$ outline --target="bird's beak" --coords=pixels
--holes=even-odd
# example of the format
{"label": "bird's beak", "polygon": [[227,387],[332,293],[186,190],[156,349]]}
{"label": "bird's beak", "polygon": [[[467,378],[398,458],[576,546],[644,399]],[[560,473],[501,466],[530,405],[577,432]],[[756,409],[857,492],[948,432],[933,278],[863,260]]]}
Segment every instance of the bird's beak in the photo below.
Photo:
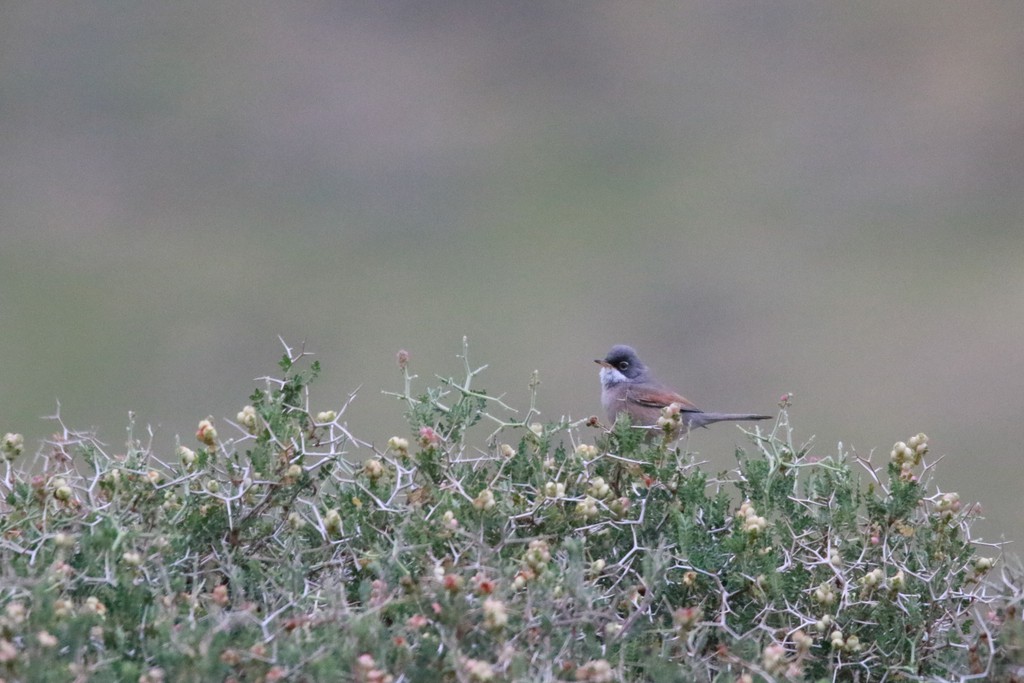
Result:
{"label": "bird's beak", "polygon": [[612,368],[611,364],[604,360],[600,359],[595,359],[595,361],[594,362],[602,366],[608,368]]}

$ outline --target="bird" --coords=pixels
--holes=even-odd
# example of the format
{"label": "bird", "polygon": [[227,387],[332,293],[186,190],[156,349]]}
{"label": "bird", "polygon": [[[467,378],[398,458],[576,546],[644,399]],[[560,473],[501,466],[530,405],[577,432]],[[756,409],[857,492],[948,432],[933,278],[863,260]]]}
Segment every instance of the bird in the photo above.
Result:
{"label": "bird", "polygon": [[771,419],[771,416],[751,413],[736,413],[704,412],[686,398],[656,380],[633,348],[626,345],[614,345],[605,358],[594,361],[601,366],[602,404],[610,422],[614,424],[620,414],[628,415],[632,424],[639,427],[663,429],[669,437],[678,438],[692,429],[723,421],[751,421]]}

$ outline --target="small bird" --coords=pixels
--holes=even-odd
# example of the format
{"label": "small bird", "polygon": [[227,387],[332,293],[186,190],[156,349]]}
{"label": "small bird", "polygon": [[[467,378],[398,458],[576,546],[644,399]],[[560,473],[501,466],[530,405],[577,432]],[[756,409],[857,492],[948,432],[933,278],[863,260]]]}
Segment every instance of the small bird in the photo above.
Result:
{"label": "small bird", "polygon": [[[626,413],[634,426],[651,427],[663,427],[673,437],[681,436],[692,428],[705,426],[719,421],[741,421],[771,419],[766,415],[703,412],[687,399],[654,379],[648,367],[642,362],[633,348],[625,345],[615,345],[604,359],[594,360],[601,366],[602,402],[610,422],[614,423],[620,414]],[[673,424],[677,416],[679,425]]]}

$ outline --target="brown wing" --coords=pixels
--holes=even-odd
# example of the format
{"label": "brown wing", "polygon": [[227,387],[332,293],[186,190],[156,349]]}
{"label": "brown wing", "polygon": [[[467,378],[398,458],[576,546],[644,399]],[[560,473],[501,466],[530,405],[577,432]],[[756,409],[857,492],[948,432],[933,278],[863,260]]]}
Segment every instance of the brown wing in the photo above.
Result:
{"label": "brown wing", "polygon": [[629,387],[626,396],[626,400],[641,406],[660,409],[675,403],[679,404],[684,412],[703,412],[686,398],[673,391],[664,388],[642,387]]}

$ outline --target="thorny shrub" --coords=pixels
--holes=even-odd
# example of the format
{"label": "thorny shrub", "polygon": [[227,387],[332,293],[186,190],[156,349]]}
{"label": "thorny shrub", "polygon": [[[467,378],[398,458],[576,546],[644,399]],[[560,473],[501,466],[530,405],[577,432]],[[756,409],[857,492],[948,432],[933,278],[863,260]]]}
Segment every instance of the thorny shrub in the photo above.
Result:
{"label": "thorny shrub", "polygon": [[369,443],[353,436],[343,419],[346,405],[319,411],[310,406],[308,387],[319,366],[287,348],[280,379],[268,378],[232,420],[207,418],[174,453],[159,453],[132,432],[123,452],[63,426],[31,462],[17,433],[6,434],[0,448],[8,467],[0,485],[0,677],[5,680],[208,681],[705,681],[1013,679],[1021,659],[1020,576],[1004,570],[1001,591],[985,580],[994,561],[969,540],[973,507],[932,488],[926,435],[896,444],[886,463],[873,463],[844,453],[817,459],[793,443],[786,400],[773,429],[748,432],[752,452],[737,451],[738,467],[731,475],[710,476],[681,446],[621,422],[608,429],[590,420],[540,423],[533,401],[523,416],[473,385],[480,371],[465,361],[466,377],[416,391],[407,353],[398,354],[409,433]]}

